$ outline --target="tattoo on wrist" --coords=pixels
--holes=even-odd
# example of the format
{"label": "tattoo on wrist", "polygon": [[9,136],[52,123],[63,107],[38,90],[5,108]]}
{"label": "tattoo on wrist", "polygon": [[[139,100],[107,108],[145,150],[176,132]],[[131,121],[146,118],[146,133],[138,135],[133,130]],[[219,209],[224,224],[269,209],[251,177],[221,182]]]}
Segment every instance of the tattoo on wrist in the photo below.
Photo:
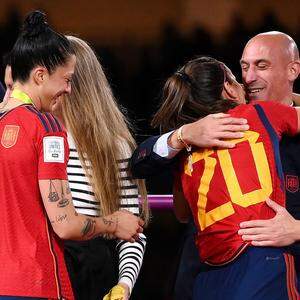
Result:
{"label": "tattoo on wrist", "polygon": [[49,200],[49,202],[57,202],[59,200],[59,196],[57,191],[53,182],[53,180],[50,180],[50,185],[48,198]]}
{"label": "tattoo on wrist", "polygon": [[84,221],[84,225],[81,231],[82,235],[83,236],[88,238],[90,237],[94,237],[95,233],[95,229],[96,221],[88,218]]}
{"label": "tattoo on wrist", "polygon": [[[117,231],[118,223],[118,217],[115,217],[115,221],[111,218],[109,219],[105,217],[102,218],[104,225],[107,225],[109,227],[114,226],[114,228],[112,232],[113,234]],[[110,230],[111,232],[111,228],[109,228]]]}
{"label": "tattoo on wrist", "polygon": [[114,224],[114,221],[110,219],[108,219],[104,217],[103,218],[103,223],[108,226],[112,226],[110,225]]}

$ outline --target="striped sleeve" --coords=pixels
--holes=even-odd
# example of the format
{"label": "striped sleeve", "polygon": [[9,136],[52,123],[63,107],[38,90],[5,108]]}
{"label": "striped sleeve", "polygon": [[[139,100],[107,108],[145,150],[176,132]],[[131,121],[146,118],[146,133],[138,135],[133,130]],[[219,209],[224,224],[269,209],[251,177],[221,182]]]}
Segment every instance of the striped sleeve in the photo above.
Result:
{"label": "striped sleeve", "polygon": [[[120,239],[117,243],[117,248],[119,255],[119,282],[126,283],[131,291],[136,281],[142,265],[146,244],[146,236],[143,234],[139,234],[139,240],[133,243],[127,242]],[[138,188],[135,182],[132,178],[129,171],[129,161],[130,153],[129,147],[122,145],[121,149],[122,149],[125,158],[123,158],[118,161],[121,181],[121,185],[120,206],[121,209],[125,209],[131,212],[136,215],[139,215]]]}
{"label": "striped sleeve", "polygon": [[146,244],[146,238],[144,234],[139,234],[139,240],[133,243],[128,242],[119,240],[117,244],[117,248],[119,253],[119,282],[127,284],[131,292],[134,285],[136,281],[142,265]]}
{"label": "striped sleeve", "polygon": [[[100,215],[100,206],[99,201],[96,200],[93,190],[88,177],[86,174],[81,162],[72,136],[68,132],[68,141],[70,149],[70,154],[67,169],[69,185],[71,190],[73,203],[77,213],[95,217]],[[90,165],[89,161],[86,161],[88,168]]]}

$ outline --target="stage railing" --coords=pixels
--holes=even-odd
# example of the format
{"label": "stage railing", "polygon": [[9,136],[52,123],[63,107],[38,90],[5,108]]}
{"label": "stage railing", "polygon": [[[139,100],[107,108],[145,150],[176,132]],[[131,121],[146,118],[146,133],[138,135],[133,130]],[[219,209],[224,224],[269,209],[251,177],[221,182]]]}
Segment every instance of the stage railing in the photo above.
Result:
{"label": "stage railing", "polygon": [[155,195],[151,194],[149,195],[148,196],[148,200],[150,208],[156,210],[171,210],[173,207],[173,195]]}

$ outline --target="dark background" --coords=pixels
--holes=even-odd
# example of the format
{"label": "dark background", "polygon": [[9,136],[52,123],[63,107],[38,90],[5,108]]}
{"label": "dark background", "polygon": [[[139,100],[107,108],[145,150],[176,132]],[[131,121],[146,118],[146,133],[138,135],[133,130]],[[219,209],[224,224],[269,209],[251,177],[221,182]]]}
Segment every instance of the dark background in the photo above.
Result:
{"label": "dark background", "polygon": [[[138,144],[147,137],[159,133],[149,127],[149,122],[158,105],[162,86],[168,76],[189,59],[197,55],[210,55],[225,62],[240,80],[239,60],[246,42],[257,33],[272,30],[278,30],[290,34],[300,46],[300,1],[264,1],[222,0],[214,1],[181,0],[151,1],[49,1],[16,1],[0,0],[0,57],[7,53],[15,41],[24,15],[34,8],[44,10],[48,15],[49,23],[61,32],[74,34],[90,42],[96,51],[108,77],[119,103],[126,109],[127,115],[134,126]],[[171,299],[178,254],[185,225],[177,223],[172,211],[153,211],[152,221],[147,231],[148,243],[143,266],[131,299],[151,299],[164,300]],[[148,182],[149,193],[170,193],[170,175],[166,173]],[[0,71],[2,82],[4,69],[1,64]],[[300,92],[299,80],[294,91]]]}

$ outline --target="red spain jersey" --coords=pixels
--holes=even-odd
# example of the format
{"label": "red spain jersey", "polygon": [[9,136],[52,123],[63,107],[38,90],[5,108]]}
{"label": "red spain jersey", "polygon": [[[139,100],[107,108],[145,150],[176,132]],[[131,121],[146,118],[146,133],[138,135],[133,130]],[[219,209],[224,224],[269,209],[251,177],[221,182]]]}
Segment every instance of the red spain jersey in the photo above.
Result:
{"label": "red spain jersey", "polygon": [[239,224],[243,221],[258,219],[271,219],[274,215],[274,211],[266,205],[265,201],[268,197],[281,205],[285,205],[285,196],[282,183],[283,178],[280,160],[278,143],[283,133],[292,135],[296,134],[298,123],[296,110],[291,107],[271,102],[258,102],[246,105],[240,105],[229,111],[231,116],[246,118],[250,127],[243,138],[232,140],[236,148],[222,150],[212,149],[195,149],[192,154],[192,173],[187,158],[183,158],[181,177],[182,186],[185,197],[189,203],[198,231],[196,241],[201,260],[211,265],[221,265],[229,262],[236,257],[247,247],[248,243],[244,242],[238,234]]}
{"label": "red spain jersey", "polygon": [[66,137],[66,133],[56,119],[50,113],[42,114],[30,105],[22,105],[6,113],[0,115],[0,207],[0,263],[1,267],[0,278],[0,295],[36,297],[56,299],[74,299],[67,271],[64,260],[62,242],[55,234],[47,218],[40,193],[38,181],[42,179],[67,179],[66,166],[69,155],[69,150]]}

